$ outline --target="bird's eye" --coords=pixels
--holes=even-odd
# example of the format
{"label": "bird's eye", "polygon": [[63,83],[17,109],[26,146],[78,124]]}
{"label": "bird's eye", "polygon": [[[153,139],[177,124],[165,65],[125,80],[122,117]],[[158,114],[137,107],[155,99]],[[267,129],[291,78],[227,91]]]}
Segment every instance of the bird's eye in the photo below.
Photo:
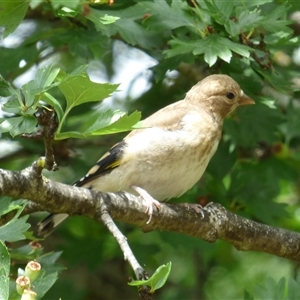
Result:
{"label": "bird's eye", "polygon": [[232,92],[228,92],[226,95],[227,98],[231,100],[235,97],[235,94]]}

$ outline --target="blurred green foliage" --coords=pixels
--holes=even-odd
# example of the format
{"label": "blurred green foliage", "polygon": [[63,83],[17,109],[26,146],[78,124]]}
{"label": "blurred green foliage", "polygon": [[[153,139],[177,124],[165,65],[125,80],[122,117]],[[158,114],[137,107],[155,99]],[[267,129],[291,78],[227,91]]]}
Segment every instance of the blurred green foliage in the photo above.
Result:
{"label": "blurred green foliage", "polygon": [[[222,141],[200,183],[175,202],[198,202],[205,205],[209,200],[219,202],[231,211],[256,221],[300,232],[299,190],[300,166],[299,52],[300,40],[300,2],[274,0],[218,1],[202,0],[84,1],[0,0],[0,26],[4,26],[3,35],[4,39],[0,47],[1,75],[0,85],[1,105],[1,145],[8,145],[1,150],[0,167],[15,170],[23,169],[44,153],[43,142],[21,138],[20,133],[35,131],[36,121],[34,114],[47,103],[55,108],[61,123],[54,146],[56,159],[60,167],[58,172],[45,172],[46,177],[69,184],[82,176],[105,151],[121,138],[122,134],[90,138],[96,134],[115,133],[130,129],[139,119],[138,109],[146,117],[160,108],[183,97],[190,87],[207,75],[215,73],[231,75],[256,102],[255,106],[239,109],[225,121]],[[263,253],[239,253],[230,245],[221,241],[211,244],[179,234],[155,231],[147,234],[126,224],[118,224],[128,240],[139,261],[151,275],[159,265],[172,261],[172,269],[169,280],[156,294],[156,299],[261,299],[299,299],[298,264]],[[41,244],[48,251],[63,251],[59,260],[67,267],[44,299],[137,299],[137,291],[126,284],[132,274],[116,242],[103,226],[83,217],[73,217]],[[124,97],[118,99],[116,91],[111,102],[99,103],[117,88],[114,79],[126,63],[129,54],[139,61],[141,51],[157,62],[147,73],[147,89],[139,86],[139,96],[134,96],[133,90],[139,78],[134,78]],[[25,244],[11,243],[10,253],[14,266],[24,266],[24,261],[34,258]],[[93,82],[98,75],[105,79],[103,85]],[[118,127],[111,126],[117,116],[122,119]],[[33,225],[42,217],[38,215],[31,218]],[[23,229],[16,232],[22,235],[27,228],[24,218]],[[86,89],[90,89],[86,97],[78,96]],[[119,109],[134,113],[128,115],[120,113]],[[7,262],[2,272],[8,275]],[[3,288],[1,295],[8,292]],[[75,98],[69,98],[74,91]]]}

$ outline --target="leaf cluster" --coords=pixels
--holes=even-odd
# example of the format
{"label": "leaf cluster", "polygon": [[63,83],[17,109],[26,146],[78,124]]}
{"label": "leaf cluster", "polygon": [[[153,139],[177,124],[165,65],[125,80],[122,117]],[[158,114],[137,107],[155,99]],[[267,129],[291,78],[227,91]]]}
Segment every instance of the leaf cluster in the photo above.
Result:
{"label": "leaf cluster", "polygon": [[[46,253],[44,255],[42,246],[37,241],[32,232],[28,231],[31,225],[27,222],[28,216],[19,217],[26,205],[26,200],[21,200],[13,201],[7,197],[2,197],[0,204],[0,219],[4,218],[9,214],[13,214],[13,217],[5,224],[0,227],[0,254],[1,258],[0,271],[0,299],[17,299],[21,298],[18,294],[15,281],[18,276],[25,276],[25,271],[19,267],[25,264],[23,263],[34,260],[38,262],[42,265],[42,269],[35,281],[32,289],[37,295],[36,299],[42,299],[46,292],[51,288],[58,278],[58,274],[63,270],[62,266],[56,263],[62,252]],[[32,241],[19,247],[13,243],[25,239]]]}

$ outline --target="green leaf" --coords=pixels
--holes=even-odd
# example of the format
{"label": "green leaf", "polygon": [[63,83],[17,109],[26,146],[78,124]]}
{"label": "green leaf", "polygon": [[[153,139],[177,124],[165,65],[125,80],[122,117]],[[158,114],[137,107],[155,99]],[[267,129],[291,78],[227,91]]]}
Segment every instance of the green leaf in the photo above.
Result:
{"label": "green leaf", "polygon": [[113,23],[120,19],[119,17],[112,16],[105,14],[104,17],[100,18],[100,22],[106,25],[109,24]]}
{"label": "green leaf", "polygon": [[98,116],[93,125],[86,129],[84,133],[89,133],[93,135],[99,135],[115,133],[132,130],[133,128],[141,118],[141,113],[136,111],[129,115],[125,114],[124,112],[118,111],[113,112],[109,110]]}
{"label": "green leaf", "polygon": [[187,27],[198,34],[200,29],[204,29],[204,25],[193,17],[193,15],[188,13],[187,8],[190,8],[181,1],[172,1],[170,6],[166,1],[155,0],[154,2],[146,1],[139,3],[139,5],[145,8],[150,12],[150,16],[144,22],[148,29],[161,31],[164,30],[172,30],[181,27]]}
{"label": "green leaf", "polygon": [[90,11],[91,14],[87,14],[87,19],[88,17],[93,23],[94,21],[96,29],[107,36],[114,36],[118,33],[129,45],[138,45],[144,48],[149,49],[159,45],[162,40],[162,36],[161,31],[153,30],[148,30],[140,24],[141,17],[146,14],[147,10],[145,7],[141,6],[141,2],[137,4],[121,10],[113,10],[114,17],[119,17],[120,19],[113,23],[106,25],[99,21],[101,19],[106,15],[111,15],[112,11],[108,11],[92,9]]}
{"label": "green leaf", "polygon": [[[263,141],[267,143],[271,144],[278,141],[278,128],[280,124],[284,122],[284,119],[278,110],[272,109],[263,104],[258,103],[257,101],[256,105],[250,106],[246,108],[242,108],[238,111],[239,121],[238,123],[231,119],[225,120],[224,125],[224,136],[226,139],[230,139],[233,144],[242,147],[255,147],[258,141]],[[251,134],[244,134],[247,132],[251,132]]]}
{"label": "green leaf", "polygon": [[1,227],[0,228],[0,239],[4,241],[13,242],[26,239],[23,233],[29,229],[30,228],[30,224],[26,222],[29,216],[24,216],[18,219],[13,218],[13,219]]}
{"label": "green leaf", "polygon": [[11,202],[11,198],[9,197],[3,196],[1,197],[0,198],[0,217],[8,212],[8,208],[9,208]]}
{"label": "green leaf", "polygon": [[160,288],[164,285],[167,280],[171,270],[172,263],[170,262],[165,265],[160,266],[148,280],[141,280],[135,281],[128,283],[131,286],[138,286],[145,285],[150,286],[151,290],[149,291],[152,293],[156,290]]}
{"label": "green leaf", "polygon": [[96,27],[97,28],[101,30],[105,29],[105,25],[114,23],[115,22],[120,19],[120,17],[109,15],[106,13],[104,13],[101,11],[91,8],[88,13],[85,17],[94,23]]}
{"label": "green leaf", "polygon": [[43,273],[44,270],[42,270],[41,275],[37,276],[39,277],[34,281],[34,292],[38,293],[37,294],[37,298],[35,299],[42,299],[42,298],[54,284],[57,281],[58,277],[58,273],[56,272],[50,274],[46,276]]}
{"label": "green leaf", "polygon": [[44,265],[50,266],[54,264],[62,254],[62,251],[57,251],[59,252],[53,252],[47,253],[39,257],[37,260],[39,263]]}
{"label": "green leaf", "polygon": [[216,34],[213,34],[203,39],[195,41],[186,41],[175,38],[169,42],[173,48],[164,52],[168,58],[177,55],[192,52],[195,56],[198,55],[204,54],[204,60],[211,66],[216,62],[218,57],[227,62],[230,62],[231,56],[232,56],[231,51],[239,54],[245,57],[249,57],[251,48],[240,44],[235,43],[228,39],[220,36]]}
{"label": "green leaf", "polygon": [[1,133],[6,132],[8,132],[14,137],[21,134],[25,133],[29,133],[33,132],[36,126],[37,122],[36,118],[34,116],[26,115],[27,116],[14,117],[7,119],[2,119],[2,121],[0,125],[0,131]]}
{"label": "green leaf", "polygon": [[10,263],[10,257],[7,248],[4,243],[0,240],[0,258],[1,256],[0,263],[0,299],[6,300],[9,296],[9,283]]}
{"label": "green leaf", "polygon": [[53,252],[47,253],[43,255],[38,257],[36,260],[37,261],[41,264],[42,268],[46,271],[47,274],[55,273],[58,272],[58,273],[62,271],[62,270],[66,268],[60,264],[59,264],[56,262],[59,257],[61,256],[62,252],[63,251],[59,251],[57,252]]}
{"label": "green leaf", "polygon": [[289,278],[288,282],[287,283],[287,292],[285,296],[285,299],[300,299],[300,291],[299,286],[300,282],[299,278],[300,280],[299,273],[296,279],[296,280],[293,278]]}
{"label": "green leaf", "polygon": [[10,197],[2,196],[0,202],[0,217],[3,215],[8,213],[14,210],[16,210],[23,209],[23,205],[25,204],[24,200],[18,200],[12,201],[12,199]]}
{"label": "green leaf", "polygon": [[24,18],[26,14],[29,5],[29,1],[25,0],[11,0],[9,1],[1,1],[0,4],[0,26],[4,26],[5,28],[4,33],[4,37],[6,37],[16,29]]}
{"label": "green leaf", "polygon": [[78,9],[75,10],[68,7],[67,7],[63,6],[65,7],[60,8],[58,12],[57,11],[58,16],[65,17],[73,17],[73,18],[81,11]]}
{"label": "green leaf", "polygon": [[241,32],[245,32],[250,31],[257,27],[257,26],[261,24],[263,17],[261,16],[259,11],[254,11],[242,10],[240,14],[237,17],[237,21],[236,21],[229,19],[225,20],[224,25],[227,32],[233,37],[238,36]]}
{"label": "green leaf", "polygon": [[281,278],[277,284],[273,278],[267,278],[264,284],[265,285],[256,285],[254,288],[254,298],[257,299],[284,299],[285,285],[285,279]]}
{"label": "green leaf", "polygon": [[217,23],[222,24],[226,23],[230,18],[232,12],[235,5],[235,1],[217,1],[219,0],[214,1],[204,0],[205,4],[206,4],[208,9],[204,9],[206,13],[212,16]]}
{"label": "green leaf", "polygon": [[284,134],[285,140],[288,145],[291,142],[293,138],[300,137],[300,131],[299,133],[300,123],[300,119],[299,117],[300,113],[300,109],[296,108],[292,105],[290,105],[287,110],[287,113],[288,117],[284,123],[279,126],[280,131]]}
{"label": "green leaf", "polygon": [[93,22],[98,30],[105,30],[106,26],[105,25],[114,23],[115,22],[121,18],[117,16],[112,16],[107,14],[102,11],[96,9],[90,8],[89,12],[85,15],[86,18]]}
{"label": "green leaf", "polygon": [[48,65],[48,66],[38,69],[34,80],[32,80],[22,86],[22,90],[26,91],[31,95],[36,95],[47,90],[52,87],[51,84],[57,76],[60,71],[60,69],[59,68],[55,68],[51,65]]}
{"label": "green leaf", "polygon": [[83,138],[101,135],[117,133],[132,130],[138,128],[139,125],[137,124],[141,117],[141,112],[135,112],[130,115],[124,113],[119,111],[113,112],[109,110],[108,111],[95,115],[93,118],[92,117],[87,125],[92,124],[91,126],[86,129],[82,130],[82,132],[74,132],[76,131],[68,132],[64,132],[56,134],[55,137],[56,140],[60,140],[70,138]]}
{"label": "green leaf", "polygon": [[0,96],[5,97],[11,96],[12,94],[12,92],[10,84],[0,75]]}
{"label": "green leaf", "polygon": [[43,248],[39,248],[33,247],[31,244],[27,244],[18,248],[11,248],[10,250],[10,254],[12,259],[25,260],[27,261],[35,259],[41,255],[43,251]]}
{"label": "green leaf", "polygon": [[[237,155],[235,151],[230,151],[230,143],[228,142],[221,141],[218,147],[217,151],[209,163],[207,170],[210,173],[216,178],[220,181],[229,173],[236,161]],[[226,159],[223,158],[226,157]]]}
{"label": "green leaf", "polygon": [[4,111],[9,113],[20,114],[22,113],[22,108],[23,110],[24,105],[21,105],[19,100],[18,98],[14,96],[15,97],[11,97],[7,102],[3,104],[2,109]]}
{"label": "green leaf", "polygon": [[284,16],[288,12],[291,7],[291,5],[286,4],[288,3],[284,3],[280,5],[275,6],[277,7],[269,13],[265,15],[260,24],[262,27],[271,32],[283,31],[287,33],[292,33],[293,31],[294,30],[287,26],[288,25],[294,22],[290,20],[277,20],[281,17]]}
{"label": "green leaf", "polygon": [[110,96],[116,90],[119,85],[117,84],[110,84],[106,83],[104,84],[92,82],[89,78],[87,74],[80,76],[75,76],[71,77],[67,80],[61,82],[58,87],[64,95],[67,101],[67,110],[74,107],[84,103],[92,102],[101,101]]}

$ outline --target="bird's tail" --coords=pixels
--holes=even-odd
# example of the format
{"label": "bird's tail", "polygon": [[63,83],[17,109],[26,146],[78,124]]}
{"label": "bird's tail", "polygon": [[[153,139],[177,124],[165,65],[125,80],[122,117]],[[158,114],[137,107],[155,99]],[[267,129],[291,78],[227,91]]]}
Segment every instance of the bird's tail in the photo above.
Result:
{"label": "bird's tail", "polygon": [[38,223],[38,235],[41,236],[45,237],[52,233],[60,223],[62,223],[69,215],[65,213],[61,213],[63,214],[51,214],[49,215],[44,219]]}

